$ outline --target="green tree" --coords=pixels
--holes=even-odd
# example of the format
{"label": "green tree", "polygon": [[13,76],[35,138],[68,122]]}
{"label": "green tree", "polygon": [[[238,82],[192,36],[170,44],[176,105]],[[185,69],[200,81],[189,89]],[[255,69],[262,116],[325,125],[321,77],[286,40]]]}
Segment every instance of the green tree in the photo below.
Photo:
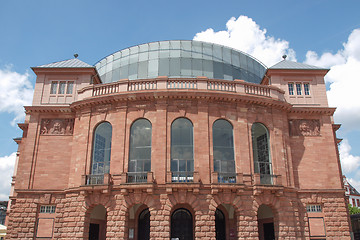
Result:
{"label": "green tree", "polygon": [[353,206],[350,204],[348,204],[349,211],[350,215],[356,214],[360,213],[360,208]]}

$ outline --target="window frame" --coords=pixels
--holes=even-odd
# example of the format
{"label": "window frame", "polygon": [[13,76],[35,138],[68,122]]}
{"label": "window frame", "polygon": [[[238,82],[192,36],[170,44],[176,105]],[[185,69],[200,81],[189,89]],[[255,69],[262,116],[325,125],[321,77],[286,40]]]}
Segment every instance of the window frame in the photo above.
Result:
{"label": "window frame", "polygon": [[305,96],[309,96],[310,94],[310,84],[306,82],[304,82],[303,85],[304,90],[304,94]]}
{"label": "window frame", "polygon": [[[191,120],[185,117],[179,117],[174,120],[171,125],[170,130],[171,135],[170,138],[170,170],[173,176],[172,179],[173,182],[184,182],[193,181],[194,165],[194,126]],[[174,128],[174,124],[175,124],[182,119],[186,121],[188,125],[192,127],[184,128],[185,129],[191,130],[190,138],[184,140],[190,140],[188,145],[182,144],[177,143],[175,146],[174,142],[179,142],[179,138],[175,141],[174,137],[176,128]],[[174,157],[175,150],[179,150],[186,151],[186,148],[191,148],[191,159],[180,158]],[[185,171],[180,170],[180,163],[185,163]],[[174,170],[175,164],[176,166],[176,170]],[[185,139],[180,139],[183,140]]]}
{"label": "window frame", "polygon": [[[74,92],[75,81],[73,80],[51,80],[50,83],[50,95],[72,95]],[[64,83],[64,87],[62,91],[61,89],[61,84]],[[54,87],[52,86],[56,86],[56,90]]]}
{"label": "window frame", "polygon": [[300,96],[303,95],[302,92],[302,83],[298,82],[296,84],[295,82],[296,90],[296,95]]}

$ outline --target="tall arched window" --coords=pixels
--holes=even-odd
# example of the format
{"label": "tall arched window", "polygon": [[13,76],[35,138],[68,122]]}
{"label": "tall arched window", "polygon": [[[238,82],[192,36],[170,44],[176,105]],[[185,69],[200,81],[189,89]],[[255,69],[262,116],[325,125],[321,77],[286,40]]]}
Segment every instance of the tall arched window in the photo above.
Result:
{"label": "tall arched window", "polygon": [[93,143],[92,161],[91,168],[91,175],[88,177],[87,182],[89,184],[103,184],[104,178],[104,174],[109,173],[110,167],[111,146],[112,132],[112,125],[108,122],[103,122],[97,126],[94,132]]}
{"label": "tall arched window", "polygon": [[260,173],[260,180],[261,184],[272,184],[272,170],[270,153],[269,146],[269,135],[268,130],[263,124],[259,123],[254,123],[252,126],[252,143],[253,151],[254,165],[254,169],[255,173]]}
{"label": "tall arched window", "polygon": [[222,119],[216,120],[213,125],[213,145],[214,167],[214,171],[218,173],[218,181],[222,183],[232,183],[236,182],[235,164],[234,155],[233,134],[233,130],[232,126],[228,121]]}
{"label": "tall arched window", "polygon": [[137,119],[132,125],[130,131],[130,146],[129,157],[128,178],[128,182],[147,182],[147,172],[151,171],[151,146],[152,128],[151,124],[148,120],[144,119]]}
{"label": "tall arched window", "polygon": [[193,180],[194,163],[193,152],[193,126],[190,120],[183,118],[178,118],[172,123],[171,130],[171,160],[172,182],[192,182]]}

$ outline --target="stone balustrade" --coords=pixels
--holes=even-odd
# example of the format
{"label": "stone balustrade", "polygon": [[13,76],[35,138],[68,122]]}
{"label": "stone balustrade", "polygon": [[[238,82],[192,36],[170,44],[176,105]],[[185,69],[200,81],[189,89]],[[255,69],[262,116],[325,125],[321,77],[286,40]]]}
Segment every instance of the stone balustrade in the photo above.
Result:
{"label": "stone balustrade", "polygon": [[78,100],[108,95],[144,91],[171,90],[187,90],[217,92],[221,92],[236,93],[240,95],[247,95],[260,96],[270,98],[277,100],[284,101],[284,91],[275,87],[266,85],[262,85],[246,82],[242,80],[236,80],[232,81],[226,80],[209,79],[205,77],[191,78],[177,78],[159,77],[154,79],[134,80],[123,79],[116,82],[111,83],[91,85],[78,91]]}

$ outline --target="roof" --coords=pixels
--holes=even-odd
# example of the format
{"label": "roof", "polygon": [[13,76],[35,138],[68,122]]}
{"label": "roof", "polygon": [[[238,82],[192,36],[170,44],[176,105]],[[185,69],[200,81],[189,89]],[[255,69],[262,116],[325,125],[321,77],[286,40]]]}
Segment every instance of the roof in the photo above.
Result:
{"label": "roof", "polygon": [[88,64],[76,58],[72,59],[56,62],[39,66],[36,67],[38,68],[94,68],[94,66]]}
{"label": "roof", "polygon": [[269,68],[270,69],[293,69],[310,70],[326,70],[328,69],[318,67],[316,66],[306,64],[302,63],[295,62],[287,60],[282,60],[282,61],[276,64]]}
{"label": "roof", "polygon": [[155,78],[159,76],[166,76],[172,78],[195,78],[199,76],[203,76],[212,79],[234,80],[239,79],[249,82],[256,83],[260,83],[264,77],[267,67],[257,59],[243,52],[224,46],[212,43],[190,40],[171,40],[165,41],[152,42],[134,46],[118,51],[105,57],[94,65],[95,66],[103,83],[115,82],[121,79],[127,79],[131,80]]}

